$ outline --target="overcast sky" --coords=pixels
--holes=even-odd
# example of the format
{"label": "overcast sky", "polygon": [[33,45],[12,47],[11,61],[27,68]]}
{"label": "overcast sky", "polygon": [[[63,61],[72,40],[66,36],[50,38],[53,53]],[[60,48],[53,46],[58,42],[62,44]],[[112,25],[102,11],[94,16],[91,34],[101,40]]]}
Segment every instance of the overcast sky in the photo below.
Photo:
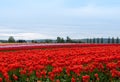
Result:
{"label": "overcast sky", "polygon": [[119,37],[120,35],[120,0],[0,0],[0,39],[8,39],[9,36],[14,36],[16,40],[17,39],[44,39],[48,38],[52,39],[56,39],[57,36],[64,37],[69,36],[72,38],[80,38],[107,37]]}

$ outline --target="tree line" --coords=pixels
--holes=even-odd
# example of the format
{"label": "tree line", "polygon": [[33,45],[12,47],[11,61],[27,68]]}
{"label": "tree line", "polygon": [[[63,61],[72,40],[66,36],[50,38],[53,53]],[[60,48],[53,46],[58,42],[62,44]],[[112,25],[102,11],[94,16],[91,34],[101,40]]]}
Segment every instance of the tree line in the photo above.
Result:
{"label": "tree line", "polygon": [[[71,39],[71,38],[67,36],[66,39],[65,39],[61,37],[57,37],[57,39],[55,40],[50,39],[46,39],[43,41],[40,42],[43,43],[41,42],[46,43],[81,43],[81,41],[79,40],[76,41]],[[7,39],[9,40],[4,42],[12,43],[16,43],[14,42],[21,43],[26,43],[28,41],[24,40],[18,40],[16,41],[13,36],[11,36]],[[32,40],[29,42],[34,43],[40,43],[36,40]]]}
{"label": "tree line", "polygon": [[66,38],[67,39],[65,39],[61,37],[57,37],[56,42],[59,43],[82,43],[82,41],[80,40],[75,40],[71,39],[68,35]]}
{"label": "tree line", "polygon": [[[115,38],[114,37],[110,38],[111,37],[107,38],[89,38],[82,40],[84,39],[71,39],[68,35],[65,39],[62,37],[57,37],[56,40],[48,39],[42,40],[44,41],[39,40],[40,41],[38,42],[38,40],[33,40],[29,41],[30,42],[33,43],[120,43],[120,41],[119,37]],[[28,42],[27,40],[15,40],[13,36],[10,36],[7,41],[5,40],[0,40],[0,42],[4,42],[2,43],[6,42],[11,43],[16,43],[14,42],[19,43],[24,43]]]}
{"label": "tree line", "polygon": [[86,43],[120,43],[120,41],[119,37],[115,38],[114,37],[110,38],[110,37],[105,39],[103,38],[92,38],[94,39],[89,38],[89,40],[87,37]]}

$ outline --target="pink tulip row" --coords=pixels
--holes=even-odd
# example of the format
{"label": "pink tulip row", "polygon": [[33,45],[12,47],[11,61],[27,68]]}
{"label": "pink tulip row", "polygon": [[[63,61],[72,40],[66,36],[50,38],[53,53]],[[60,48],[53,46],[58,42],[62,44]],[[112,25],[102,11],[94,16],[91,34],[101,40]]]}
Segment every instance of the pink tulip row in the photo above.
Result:
{"label": "pink tulip row", "polygon": [[119,46],[120,44],[87,44],[73,43],[54,43],[50,44],[14,44],[16,45],[12,44],[13,45],[9,44],[4,46],[0,46],[0,50],[17,50],[28,49],[32,49],[45,48],[60,48],[67,47],[65,48],[76,47],[88,47],[101,46],[114,46],[112,45],[117,46]]}

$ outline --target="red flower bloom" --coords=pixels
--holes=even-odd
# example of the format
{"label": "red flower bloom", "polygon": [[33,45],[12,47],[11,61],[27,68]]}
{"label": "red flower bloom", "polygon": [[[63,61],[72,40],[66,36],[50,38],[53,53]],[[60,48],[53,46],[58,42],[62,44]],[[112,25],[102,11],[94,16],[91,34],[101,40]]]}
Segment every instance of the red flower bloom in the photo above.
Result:
{"label": "red flower bloom", "polygon": [[98,74],[97,73],[93,75],[96,77],[96,80],[99,80]]}
{"label": "red flower bloom", "polygon": [[18,80],[18,78],[14,73],[13,76],[14,80]]}
{"label": "red flower bloom", "polygon": [[0,82],[2,82],[2,78],[0,78]]}
{"label": "red flower bloom", "polygon": [[90,76],[88,75],[84,75],[86,76],[82,76],[82,78],[83,82],[89,82],[90,78]]}
{"label": "red flower bloom", "polygon": [[76,82],[75,78],[73,77],[72,76],[71,82]]}
{"label": "red flower bloom", "polygon": [[57,78],[56,82],[60,82],[59,78],[58,80]]}

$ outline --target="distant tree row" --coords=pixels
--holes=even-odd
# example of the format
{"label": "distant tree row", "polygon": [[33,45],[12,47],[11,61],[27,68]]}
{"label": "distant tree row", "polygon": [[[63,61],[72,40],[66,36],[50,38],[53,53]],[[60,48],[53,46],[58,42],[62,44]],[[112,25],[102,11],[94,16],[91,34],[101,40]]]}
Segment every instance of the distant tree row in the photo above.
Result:
{"label": "distant tree row", "polygon": [[120,39],[118,37],[116,38],[112,37],[111,39],[110,37],[106,39],[100,38],[96,38],[90,39],[92,38],[88,39],[87,39],[86,43],[120,43]]}
{"label": "distant tree row", "polygon": [[58,37],[57,38],[56,42],[59,43],[72,43],[73,42],[71,38],[67,36],[66,41],[64,38]]}
{"label": "distant tree row", "polygon": [[64,38],[58,36],[56,40],[49,39],[39,40],[15,40],[13,36],[11,36],[7,39],[9,40],[0,40],[0,42],[5,43],[6,42],[13,43],[17,42],[18,43],[24,43],[28,42],[35,43],[120,43],[120,41],[119,37],[115,38],[114,37],[110,38],[111,37],[107,38],[89,38],[82,40],[84,39],[71,39],[68,35],[65,40]]}
{"label": "distant tree row", "polygon": [[[83,41],[79,40],[74,40],[67,36],[66,39],[65,39],[61,37],[57,37],[57,39],[55,40],[50,39],[46,39],[42,41],[39,41],[39,42],[36,40],[32,40],[29,42],[36,43],[81,43]],[[24,43],[28,41],[24,40],[17,40],[16,42],[13,36],[11,36],[9,37],[7,42],[12,43],[18,42],[19,43]]]}
{"label": "distant tree row", "polygon": [[8,39],[8,42],[11,43],[15,43],[15,42],[21,43],[25,43],[27,41],[23,40],[19,40],[15,41],[14,37],[12,36],[11,35]]}
{"label": "distant tree row", "polygon": [[59,43],[82,43],[82,41],[80,40],[75,40],[71,39],[68,35],[66,38],[66,39],[59,37],[58,36],[56,42]]}

